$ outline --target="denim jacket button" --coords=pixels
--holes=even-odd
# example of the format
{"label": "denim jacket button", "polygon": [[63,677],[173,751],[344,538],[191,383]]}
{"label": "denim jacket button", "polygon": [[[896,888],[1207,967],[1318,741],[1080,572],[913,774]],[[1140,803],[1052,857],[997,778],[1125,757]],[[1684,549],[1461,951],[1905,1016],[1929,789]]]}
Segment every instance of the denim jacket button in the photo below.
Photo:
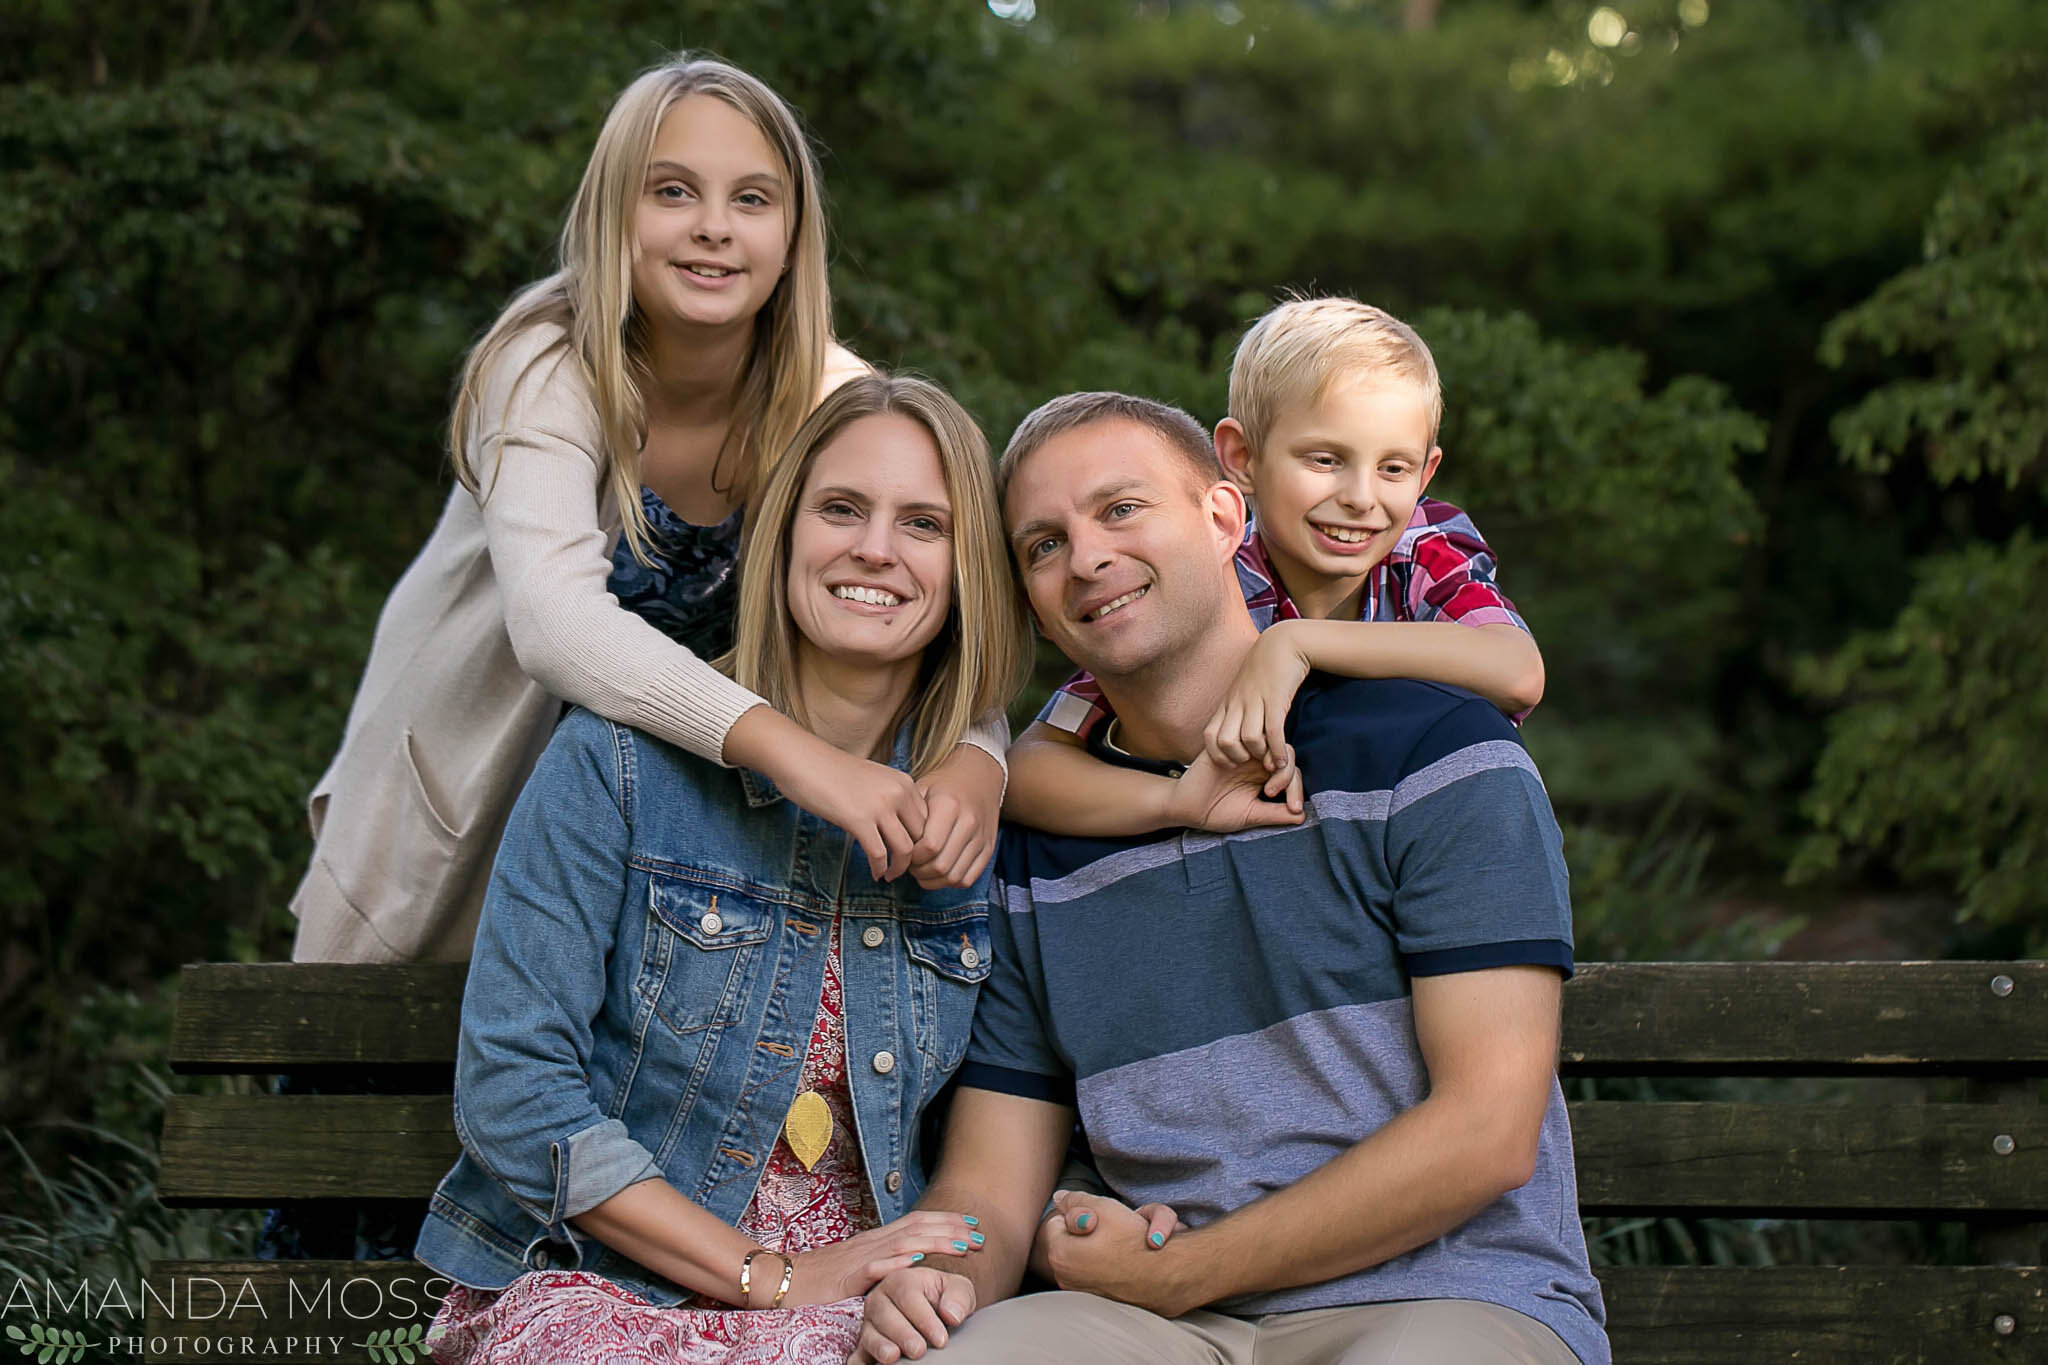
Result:
{"label": "denim jacket button", "polygon": [[530,1264],[535,1271],[546,1271],[552,1267],[552,1258],[550,1252],[543,1246],[535,1249],[530,1256]]}
{"label": "denim jacket button", "polygon": [[708,912],[699,919],[699,927],[704,933],[714,935],[721,931],[722,925],[722,917],[715,912]]}
{"label": "denim jacket button", "polygon": [[963,948],[960,954],[960,961],[963,967],[970,970],[977,968],[980,963],[980,955],[972,946]]}
{"label": "denim jacket button", "polygon": [[886,1075],[893,1071],[896,1061],[891,1051],[883,1050],[875,1054],[872,1060],[872,1065],[875,1072],[879,1074]]}
{"label": "denim jacket button", "polygon": [[885,937],[884,931],[879,926],[869,926],[860,934],[863,945],[871,949],[879,947],[883,944]]}
{"label": "denim jacket button", "polygon": [[885,1191],[889,1194],[894,1195],[900,1191],[902,1184],[902,1176],[900,1171],[893,1170],[887,1173],[884,1183]]}

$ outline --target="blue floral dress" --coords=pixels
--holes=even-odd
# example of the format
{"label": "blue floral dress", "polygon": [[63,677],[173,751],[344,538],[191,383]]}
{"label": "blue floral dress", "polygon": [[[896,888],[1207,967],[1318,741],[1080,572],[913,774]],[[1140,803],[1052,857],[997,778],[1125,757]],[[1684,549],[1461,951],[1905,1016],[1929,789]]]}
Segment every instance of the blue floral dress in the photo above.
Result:
{"label": "blue floral dress", "polygon": [[725,653],[732,647],[737,599],[736,565],[742,520],[740,508],[715,526],[700,526],[681,519],[652,489],[641,488],[642,511],[652,534],[649,549],[656,563],[642,566],[622,535],[616,548],[607,587],[625,609],[635,612],[702,659],[709,660]]}

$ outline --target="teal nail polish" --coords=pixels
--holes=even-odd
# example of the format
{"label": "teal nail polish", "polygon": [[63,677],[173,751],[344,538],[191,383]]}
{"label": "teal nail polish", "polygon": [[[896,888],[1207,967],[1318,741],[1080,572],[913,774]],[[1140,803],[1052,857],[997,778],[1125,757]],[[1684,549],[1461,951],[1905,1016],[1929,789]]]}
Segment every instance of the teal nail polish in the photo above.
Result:
{"label": "teal nail polish", "polygon": [[985,1245],[986,1239],[985,1235],[977,1232],[969,1235],[971,1242],[977,1247]]}
{"label": "teal nail polish", "polygon": [[914,1264],[924,1261],[925,1257],[923,1253],[914,1253],[911,1258],[911,1263]]}
{"label": "teal nail polish", "polygon": [[979,1221],[975,1216],[969,1215],[963,1215],[963,1220],[969,1227],[979,1227]]}
{"label": "teal nail polish", "polygon": [[1091,1224],[1093,1220],[1093,1215],[1085,1212],[1078,1216],[1077,1220],[1077,1227],[1081,1230],[1086,1230]]}
{"label": "teal nail polish", "polygon": [[1164,1234],[1160,1232],[1155,1231],[1150,1234],[1149,1240],[1152,1246],[1156,1248],[1163,1246],[1164,1239]]}
{"label": "teal nail polish", "polygon": [[964,1253],[968,1251],[968,1244],[963,1241],[954,1241],[952,1244],[953,1248],[958,1252]]}

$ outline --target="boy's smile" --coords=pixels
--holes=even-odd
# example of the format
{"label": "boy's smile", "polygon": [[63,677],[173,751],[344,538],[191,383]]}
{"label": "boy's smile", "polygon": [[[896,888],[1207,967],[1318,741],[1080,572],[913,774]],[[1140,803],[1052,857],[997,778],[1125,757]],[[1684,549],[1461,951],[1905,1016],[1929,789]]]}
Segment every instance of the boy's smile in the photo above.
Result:
{"label": "boy's smile", "polygon": [[1422,388],[1412,383],[1371,375],[1338,383],[1311,407],[1280,413],[1261,450],[1247,455],[1241,444],[1218,440],[1226,468],[1254,500],[1256,521],[1268,555],[1290,598],[1306,618],[1356,617],[1365,576],[1396,547],[1442,455],[1431,443],[1430,415]]}

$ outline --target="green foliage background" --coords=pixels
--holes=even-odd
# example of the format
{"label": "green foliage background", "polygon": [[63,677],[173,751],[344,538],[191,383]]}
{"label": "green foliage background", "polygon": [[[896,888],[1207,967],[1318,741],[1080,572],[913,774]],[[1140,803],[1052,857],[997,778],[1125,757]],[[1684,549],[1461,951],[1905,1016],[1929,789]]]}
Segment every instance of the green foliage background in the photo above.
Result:
{"label": "green foliage background", "polygon": [[1526,730],[1569,830],[1584,957],[1767,951],[1772,933],[1710,915],[1710,892],[1806,897],[1903,886],[1943,893],[2014,952],[2048,942],[2043,865],[2044,484],[2048,10],[2027,0],[1624,0],[1625,44],[1598,47],[1580,0],[1444,0],[1434,29],[1403,32],[1394,0],[1040,1],[1030,22],[1005,22],[970,0],[614,0],[543,8],[460,0],[253,0],[149,6],[14,0],[0,26],[0,770],[0,1124],[86,1113],[106,1082],[80,1002],[155,990],[181,960],[278,955],[305,850],[302,798],[334,746],[382,595],[424,538],[450,483],[440,443],[459,356],[517,285],[539,274],[606,103],[632,73],[676,48],[709,48],[762,74],[800,106],[826,153],[841,333],[875,362],[918,367],[954,388],[997,439],[1035,402],[1068,388],[1129,387],[1219,418],[1230,347],[1282,288],[1354,292],[1412,318],[1435,347],[1448,387],[1441,492],[1474,512],[1547,653],[1550,695]]}

